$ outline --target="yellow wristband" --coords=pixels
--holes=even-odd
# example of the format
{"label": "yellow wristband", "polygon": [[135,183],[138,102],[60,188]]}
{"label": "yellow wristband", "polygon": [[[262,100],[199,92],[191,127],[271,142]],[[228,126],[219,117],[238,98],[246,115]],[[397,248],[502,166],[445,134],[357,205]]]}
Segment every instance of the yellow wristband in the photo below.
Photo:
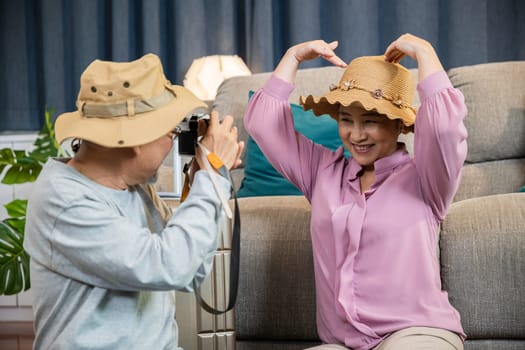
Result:
{"label": "yellow wristband", "polygon": [[210,163],[214,169],[218,171],[220,169],[224,166],[224,165],[220,159],[217,155],[213,153],[209,153],[207,156],[207,158]]}
{"label": "yellow wristband", "polygon": [[227,168],[216,154],[210,152],[207,156],[207,159],[211,165],[219,174],[227,179],[231,182],[230,174],[229,173]]}

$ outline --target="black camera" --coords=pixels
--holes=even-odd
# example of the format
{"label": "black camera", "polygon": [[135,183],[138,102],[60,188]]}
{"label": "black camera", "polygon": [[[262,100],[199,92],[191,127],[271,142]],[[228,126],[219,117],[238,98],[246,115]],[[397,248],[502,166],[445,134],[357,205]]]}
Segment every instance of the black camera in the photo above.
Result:
{"label": "black camera", "polygon": [[184,118],[182,122],[176,127],[174,131],[178,140],[178,148],[179,154],[184,155],[188,155],[192,156],[195,155],[195,148],[199,140],[199,120],[203,119],[207,124],[209,120],[209,115],[205,114],[196,114]]}

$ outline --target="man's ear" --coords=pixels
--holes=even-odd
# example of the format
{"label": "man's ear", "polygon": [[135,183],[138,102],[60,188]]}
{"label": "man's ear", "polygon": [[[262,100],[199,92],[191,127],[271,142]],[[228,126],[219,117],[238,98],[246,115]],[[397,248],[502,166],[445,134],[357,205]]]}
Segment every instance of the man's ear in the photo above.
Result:
{"label": "man's ear", "polygon": [[133,147],[129,147],[129,155],[132,156],[137,156],[141,154],[142,150],[141,146],[135,146]]}

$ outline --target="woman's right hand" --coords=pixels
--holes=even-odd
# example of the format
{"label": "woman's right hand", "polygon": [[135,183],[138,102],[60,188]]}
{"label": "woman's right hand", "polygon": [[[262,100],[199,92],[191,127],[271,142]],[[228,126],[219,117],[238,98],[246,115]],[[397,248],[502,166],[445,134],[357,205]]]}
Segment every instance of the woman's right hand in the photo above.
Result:
{"label": "woman's right hand", "polygon": [[323,40],[315,40],[313,41],[304,42],[293,46],[289,48],[274,71],[275,75],[284,80],[294,83],[296,74],[298,67],[301,62],[321,57],[335,65],[341,67],[346,67],[346,63],[333,52],[338,45],[338,41],[335,41],[328,43]]}

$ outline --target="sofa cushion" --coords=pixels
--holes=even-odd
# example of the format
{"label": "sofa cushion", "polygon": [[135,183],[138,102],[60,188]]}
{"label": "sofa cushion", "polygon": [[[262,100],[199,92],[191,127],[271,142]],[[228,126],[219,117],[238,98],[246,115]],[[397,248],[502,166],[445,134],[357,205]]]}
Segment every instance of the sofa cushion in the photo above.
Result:
{"label": "sofa cushion", "polygon": [[441,271],[444,290],[448,291],[451,303],[457,308],[461,316],[464,329],[469,339],[525,339],[525,300],[523,292],[525,288],[525,266],[524,262],[525,242],[525,193],[510,193],[469,199],[453,203],[447,216],[442,225],[440,240]]}
{"label": "sofa cushion", "polygon": [[235,346],[235,350],[266,350],[270,349],[289,350],[303,350],[312,347],[317,346],[322,344],[318,341],[315,342],[309,341],[288,342],[284,341],[264,341],[258,340],[254,341],[244,340],[237,340]]}
{"label": "sofa cushion", "polygon": [[237,340],[307,341],[317,341],[314,275],[313,262],[309,229],[310,221],[310,205],[303,196],[273,196],[275,197],[239,198],[239,207],[242,214],[242,231],[238,298],[235,309],[235,325]]}
{"label": "sofa cushion", "polygon": [[453,201],[458,201],[470,198],[498,194],[515,192],[521,186],[525,183],[525,158],[521,159],[507,159],[495,161],[490,161],[478,163],[469,163],[465,164],[462,170],[462,175],[460,185]]}
{"label": "sofa cushion", "polygon": [[281,175],[277,171],[269,162],[253,139],[248,136],[248,141],[246,146],[244,174],[239,190],[237,194],[239,198],[244,197],[263,196],[267,195],[271,196],[280,195],[300,195],[302,194],[297,187],[296,187]]}
{"label": "sofa cushion", "polygon": [[491,160],[518,158],[525,158],[525,105],[525,60],[516,62],[500,62],[461,67],[449,70],[448,74],[453,85],[463,92],[468,110],[468,115],[464,122],[469,133],[467,162],[481,162]]}
{"label": "sofa cushion", "polygon": [[501,350],[521,350],[525,349],[525,340],[511,339],[494,340],[486,339],[481,340],[466,340],[464,350],[496,350],[494,349]]}
{"label": "sofa cushion", "polygon": [[[238,197],[260,196],[291,195],[302,195],[301,191],[281,175],[270,163],[252,138],[248,136],[248,141],[246,146],[244,176],[238,193]],[[294,121],[295,130],[306,136],[314,142],[322,145],[332,150],[335,150],[343,145],[339,137],[337,122],[328,115],[324,115],[316,117],[312,111],[304,111],[300,105],[291,103],[290,105]],[[347,157],[350,154],[346,151],[344,151]],[[250,96],[254,93],[251,91]]]}
{"label": "sofa cushion", "polygon": [[468,152],[459,189],[453,201],[489,195],[514,192],[525,183],[525,128],[525,61],[481,64],[450,69],[448,74],[453,85],[463,92],[468,110],[468,114],[465,120],[465,125],[468,131]]}

